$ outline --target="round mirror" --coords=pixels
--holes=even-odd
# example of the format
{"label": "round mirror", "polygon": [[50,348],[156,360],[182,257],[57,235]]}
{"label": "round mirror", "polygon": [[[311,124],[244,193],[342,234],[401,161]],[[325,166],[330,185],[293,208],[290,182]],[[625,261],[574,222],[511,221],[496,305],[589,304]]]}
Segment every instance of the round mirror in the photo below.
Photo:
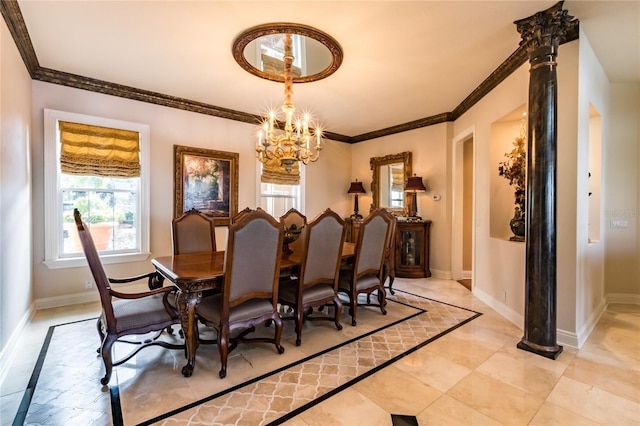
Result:
{"label": "round mirror", "polygon": [[335,39],[323,32],[312,27],[300,24],[284,23],[271,23],[250,28],[239,35],[233,43],[233,55],[236,61],[247,71],[259,77],[273,81],[284,82],[283,72],[284,68],[284,34],[293,34],[293,52],[294,60],[292,70],[294,83],[300,83],[320,80],[334,73],[341,64],[343,57],[342,49]]}

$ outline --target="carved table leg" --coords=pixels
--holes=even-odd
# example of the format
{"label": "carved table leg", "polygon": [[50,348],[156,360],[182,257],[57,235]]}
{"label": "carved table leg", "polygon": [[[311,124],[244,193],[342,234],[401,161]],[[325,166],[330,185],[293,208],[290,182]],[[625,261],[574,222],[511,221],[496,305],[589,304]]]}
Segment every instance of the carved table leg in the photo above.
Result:
{"label": "carved table leg", "polygon": [[177,304],[180,316],[182,329],[185,336],[185,340],[187,364],[182,369],[182,373],[184,377],[191,377],[195,366],[195,356],[199,343],[195,312],[197,305],[201,302],[202,292],[186,292],[179,290],[177,292]]}

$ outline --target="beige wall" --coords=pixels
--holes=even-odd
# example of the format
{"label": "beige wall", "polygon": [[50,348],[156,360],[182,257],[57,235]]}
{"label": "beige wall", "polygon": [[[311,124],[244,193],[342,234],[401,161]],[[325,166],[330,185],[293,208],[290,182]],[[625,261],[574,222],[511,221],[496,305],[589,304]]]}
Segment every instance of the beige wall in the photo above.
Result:
{"label": "beige wall", "polygon": [[[172,254],[170,223],[173,213],[173,144],[235,152],[239,153],[239,209],[256,206],[256,184],[257,172],[255,156],[256,127],[252,125],[106,95],[35,81],[33,85],[33,134],[34,240],[34,280],[33,285],[36,301],[42,306],[53,305],[71,297],[77,300],[96,296],[95,290],[85,290],[82,283],[91,277],[87,267],[56,270],[50,270],[42,262],[44,258],[43,173],[43,108],[53,109],[148,124],[151,129],[151,192],[150,196],[151,226],[151,257]],[[342,216],[349,215],[349,198],[346,193],[351,177],[351,158],[349,145],[328,140],[319,160],[307,166],[306,187],[306,214],[312,217],[329,206]],[[107,273],[113,276],[125,276],[151,270],[150,261],[133,263],[106,265]],[[217,237],[226,237],[225,229],[217,229]]]}
{"label": "beige wall", "polygon": [[0,19],[0,142],[1,146],[0,153],[0,380],[7,362],[5,351],[17,337],[15,331],[29,319],[29,309],[32,291],[31,266],[32,261],[31,248],[31,199],[30,128],[31,80],[4,21]]}
{"label": "beige wall", "polygon": [[[447,173],[447,165],[449,161],[447,155],[447,129],[450,124],[439,124],[431,126],[356,144],[352,146],[352,180],[358,179],[363,182],[367,193],[360,196],[359,201],[360,211],[364,214],[369,213],[372,200],[371,188],[372,174],[369,162],[371,157],[376,157],[408,151],[412,152],[412,169],[415,174],[422,177],[428,191],[418,194],[417,198],[418,208],[418,215],[424,219],[432,221],[430,232],[430,270],[435,277],[451,278],[450,251],[450,216],[447,209],[447,203],[451,203],[447,195],[448,182]],[[436,194],[441,195],[441,201],[434,201],[431,196]]]}
{"label": "beige wall", "polygon": [[[609,294],[612,300],[640,304],[640,128],[640,84],[613,84],[611,90],[610,124],[606,131],[607,144],[603,151],[604,172],[603,219],[601,234],[604,238],[605,260],[605,292]],[[613,220],[627,222],[628,228],[612,228]]]}

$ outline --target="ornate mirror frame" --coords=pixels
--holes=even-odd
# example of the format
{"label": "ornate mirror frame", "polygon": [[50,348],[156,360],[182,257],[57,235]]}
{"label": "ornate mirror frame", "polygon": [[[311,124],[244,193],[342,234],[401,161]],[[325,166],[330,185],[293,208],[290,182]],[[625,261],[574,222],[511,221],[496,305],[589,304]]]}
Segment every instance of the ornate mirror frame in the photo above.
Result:
{"label": "ornate mirror frame", "polygon": [[253,66],[246,58],[244,52],[246,46],[252,41],[264,36],[278,34],[295,34],[313,39],[325,46],[331,55],[332,59],[328,66],[320,72],[310,75],[299,77],[294,76],[293,83],[301,83],[317,81],[327,77],[335,72],[339,67],[343,60],[343,52],[341,47],[337,41],[329,35],[315,28],[303,24],[287,23],[270,23],[253,27],[243,32],[234,40],[232,48],[233,57],[243,69],[252,74],[271,81],[284,82],[283,76],[264,72]]}
{"label": "ornate mirror frame", "polygon": [[[408,151],[381,157],[374,157],[370,158],[370,167],[372,171],[372,177],[371,188],[373,199],[372,198],[371,211],[372,211],[380,207],[380,168],[385,165],[397,163],[403,163],[404,165],[405,183],[412,174],[412,153]],[[385,209],[398,216],[404,215],[406,207],[408,206],[410,196],[405,193],[404,204],[404,208],[397,208],[385,207]]]}

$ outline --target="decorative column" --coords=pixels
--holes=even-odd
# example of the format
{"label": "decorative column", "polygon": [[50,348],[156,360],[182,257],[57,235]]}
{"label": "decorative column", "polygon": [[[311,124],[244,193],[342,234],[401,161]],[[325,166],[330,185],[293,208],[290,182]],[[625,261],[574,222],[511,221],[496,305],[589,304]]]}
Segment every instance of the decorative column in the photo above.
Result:
{"label": "decorative column", "polygon": [[557,191],[556,178],[557,148],[557,93],[556,58],[559,45],[566,33],[568,23],[573,19],[562,7],[562,1],[542,12],[514,22],[522,38],[520,45],[525,47],[529,55],[530,73],[528,108],[527,176],[526,193],[526,265],[525,314],[524,335],[517,347],[555,360],[564,348],[557,344],[556,317],[556,237],[556,211]]}

